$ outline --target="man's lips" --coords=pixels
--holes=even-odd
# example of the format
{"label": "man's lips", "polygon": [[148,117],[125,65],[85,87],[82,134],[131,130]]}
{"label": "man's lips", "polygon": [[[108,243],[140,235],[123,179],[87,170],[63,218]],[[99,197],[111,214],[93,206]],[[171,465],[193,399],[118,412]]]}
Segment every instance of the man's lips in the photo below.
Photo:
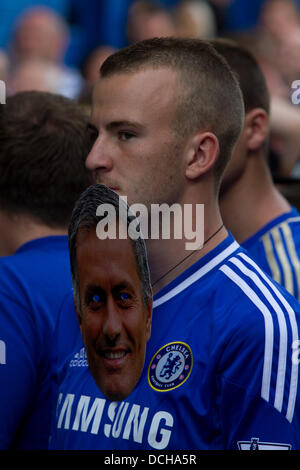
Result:
{"label": "man's lips", "polygon": [[111,190],[115,192],[119,192],[119,188],[117,186],[113,186],[105,183],[100,183],[103,184],[106,186]]}
{"label": "man's lips", "polygon": [[109,182],[104,180],[103,179],[100,174],[96,171],[94,173],[94,182],[98,184],[102,184],[106,186],[112,190],[116,192],[119,191],[119,186],[114,183]]}
{"label": "man's lips", "polygon": [[106,348],[99,351],[98,352],[99,355],[103,360],[106,367],[115,369],[118,368],[123,367],[130,352],[129,349],[112,349]]}
{"label": "man's lips", "polygon": [[106,351],[103,353],[103,357],[106,359],[119,359],[125,357],[125,355],[128,353],[125,351]]}

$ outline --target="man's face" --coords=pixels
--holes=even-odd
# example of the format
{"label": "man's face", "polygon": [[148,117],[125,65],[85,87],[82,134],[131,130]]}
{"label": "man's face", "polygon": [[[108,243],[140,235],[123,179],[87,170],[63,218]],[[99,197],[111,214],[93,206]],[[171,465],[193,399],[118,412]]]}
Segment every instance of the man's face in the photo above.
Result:
{"label": "man's face", "polygon": [[141,281],[138,275],[135,256],[130,240],[99,240],[95,230],[78,232],[77,261],[80,291],[80,312],[77,313],[90,369],[96,383],[104,395],[111,400],[121,401],[129,395],[137,383],[143,368],[145,356],[146,344],[150,336],[152,308],[152,299],[146,307],[143,301]]}
{"label": "man's face", "polygon": [[104,184],[113,189],[121,195],[128,197],[128,203],[142,203],[148,207],[152,203],[166,203],[170,205],[175,202],[180,203],[184,189],[184,173],[182,153],[183,143],[174,133],[174,121],[177,103],[176,99],[180,90],[177,75],[173,70],[166,68],[152,69],[148,68],[135,73],[117,74],[105,78],[101,78],[95,87],[91,120],[91,133],[96,140],[90,153],[87,158],[86,166],[93,172],[94,182]]}

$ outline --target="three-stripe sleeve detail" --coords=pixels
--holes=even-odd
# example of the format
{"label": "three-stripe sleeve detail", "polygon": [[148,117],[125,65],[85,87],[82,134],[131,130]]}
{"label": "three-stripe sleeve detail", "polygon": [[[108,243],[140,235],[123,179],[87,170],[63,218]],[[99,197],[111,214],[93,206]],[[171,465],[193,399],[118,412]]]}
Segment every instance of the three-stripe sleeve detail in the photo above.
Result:
{"label": "three-stripe sleeve detail", "polygon": [[[240,253],[231,259],[219,269],[238,286],[257,308],[263,316],[264,321],[265,337],[263,365],[261,392],[261,397],[270,402],[270,392],[272,371],[276,368],[276,378],[274,402],[273,405],[279,412],[283,412],[284,394],[287,387],[289,387],[288,398],[285,415],[288,420],[292,422],[297,394],[298,374],[298,364],[292,364],[287,367],[288,361],[291,361],[291,344],[298,339],[298,329],[294,311],[277,287],[256,264],[255,262],[244,253]],[[275,320],[278,327],[278,339],[276,336],[279,351],[275,359],[274,352],[275,329],[274,324]]]}
{"label": "three-stripe sleeve detail", "polygon": [[261,238],[263,244],[266,257],[271,273],[273,279],[282,285],[294,296],[300,300],[300,263],[299,259],[293,238],[293,235],[288,223],[285,222],[272,229]]}

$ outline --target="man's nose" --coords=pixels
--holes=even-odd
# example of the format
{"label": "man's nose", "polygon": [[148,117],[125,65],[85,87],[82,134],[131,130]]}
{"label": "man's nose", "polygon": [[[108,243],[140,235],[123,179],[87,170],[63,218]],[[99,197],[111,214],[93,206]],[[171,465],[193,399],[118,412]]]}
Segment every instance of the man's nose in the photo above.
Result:
{"label": "man's nose", "polygon": [[93,171],[101,169],[105,171],[109,171],[112,169],[113,163],[110,146],[106,139],[102,135],[97,138],[90,152],[87,157],[86,162],[86,166],[88,170]]}
{"label": "man's nose", "polygon": [[118,310],[115,305],[112,299],[107,302],[106,311],[103,324],[103,335],[111,342],[115,342],[120,335],[122,327],[122,322]]}

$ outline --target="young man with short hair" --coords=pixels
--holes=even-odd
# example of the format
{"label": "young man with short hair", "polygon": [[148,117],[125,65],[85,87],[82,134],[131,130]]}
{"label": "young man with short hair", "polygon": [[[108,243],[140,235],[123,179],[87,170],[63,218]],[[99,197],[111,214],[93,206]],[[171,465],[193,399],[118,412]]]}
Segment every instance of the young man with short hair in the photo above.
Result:
{"label": "young man with short hair", "polygon": [[90,149],[90,141],[86,132],[87,118],[78,105],[64,97],[41,92],[23,92],[7,98],[7,103],[0,106],[0,221],[1,225],[0,242],[0,338],[4,353],[0,362],[0,449],[28,449],[47,448],[48,444],[51,408],[51,381],[50,372],[54,328],[62,301],[72,288],[69,263],[67,229],[74,203],[81,193],[90,183],[90,177],[83,162]]}
{"label": "young man with short hair", "polygon": [[[284,448],[300,448],[299,427],[298,365],[291,347],[297,347],[300,307],[293,297],[267,277],[224,228],[219,209],[218,192],[221,177],[243,125],[244,113],[243,99],[236,79],[228,65],[209,43],[198,40],[160,39],[137,43],[110,56],[101,67],[99,82],[95,85],[90,130],[95,142],[86,162],[96,182],[104,184],[128,199],[129,204],[138,203],[147,209],[149,215],[155,204],[180,205],[183,215],[189,203],[194,210],[193,216],[198,230],[204,230],[204,241],[192,250],[187,250],[188,233],[179,238],[174,228],[167,239],[161,230],[159,240],[153,237],[146,240],[154,297],[151,336],[148,342],[144,370],[137,385],[124,402],[116,403],[105,399],[101,393],[78,366],[75,370],[67,360],[60,382],[56,416],[52,432],[51,447],[59,449],[234,449],[250,447],[252,438],[269,443],[273,449],[280,442]],[[204,203],[204,227],[195,216],[195,208]],[[63,313],[76,316],[68,298]]]}
{"label": "young man with short hair", "polygon": [[244,127],[224,175],[221,186],[220,201],[221,213],[227,227],[263,270],[284,287],[299,301],[300,297],[300,216],[296,208],[292,207],[274,185],[267,159],[268,155],[269,118],[270,97],[266,82],[260,67],[251,53],[232,41],[220,39],[212,42],[216,49],[226,59],[233,70],[238,76],[246,111]]}

